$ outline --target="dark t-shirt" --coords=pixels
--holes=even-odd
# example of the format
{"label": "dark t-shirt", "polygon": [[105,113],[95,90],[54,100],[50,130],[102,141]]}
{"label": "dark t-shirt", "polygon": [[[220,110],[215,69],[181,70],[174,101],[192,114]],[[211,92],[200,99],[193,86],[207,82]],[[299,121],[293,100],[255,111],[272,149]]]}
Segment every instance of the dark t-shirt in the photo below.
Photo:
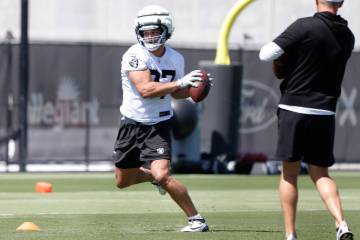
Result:
{"label": "dark t-shirt", "polygon": [[273,41],[283,49],[289,60],[288,71],[280,87],[282,95],[280,103],[290,105],[314,108],[335,111],[337,100],[341,92],[341,85],[345,70],[346,64],[354,47],[354,35],[348,27],[347,22],[341,16],[332,14],[328,12],[320,12],[311,17],[303,18],[297,20],[292,24],[279,36]]}

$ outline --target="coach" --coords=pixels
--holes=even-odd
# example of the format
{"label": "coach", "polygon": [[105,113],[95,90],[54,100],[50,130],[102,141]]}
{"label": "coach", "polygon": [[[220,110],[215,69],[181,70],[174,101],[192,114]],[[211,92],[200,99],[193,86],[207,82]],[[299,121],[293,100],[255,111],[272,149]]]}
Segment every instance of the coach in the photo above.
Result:
{"label": "coach", "polygon": [[297,236],[295,228],[296,210],[298,196],[297,179],[301,161],[309,164],[309,173],[325,205],[334,218],[337,230],[336,240],[352,240],[353,236],[346,223],[341,206],[340,198],[335,181],[329,176],[328,169],[335,162],[333,152],[335,128],[335,114],[337,102],[341,92],[341,86],[346,65],[354,46],[354,36],[347,25],[347,21],[337,14],[338,10],[343,4],[343,0],[316,0],[317,12],[314,16],[298,19],[274,40],[262,47],[259,56],[262,61],[273,61],[273,70],[276,77],[283,80],[280,86],[281,98],[278,110],[278,133],[277,158],[283,160],[283,166],[279,188],[281,205],[283,210],[286,240],[296,240]]}

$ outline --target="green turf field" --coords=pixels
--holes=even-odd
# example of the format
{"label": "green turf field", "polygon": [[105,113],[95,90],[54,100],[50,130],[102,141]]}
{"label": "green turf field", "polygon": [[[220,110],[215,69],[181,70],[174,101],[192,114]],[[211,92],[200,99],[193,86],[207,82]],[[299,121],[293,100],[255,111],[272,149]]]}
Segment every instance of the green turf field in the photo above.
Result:
{"label": "green turf field", "polygon": [[[184,215],[170,199],[168,195],[162,196],[149,184],[143,184],[124,190],[117,190],[114,186],[113,174],[109,173],[96,174],[92,173],[44,174],[9,174],[1,173],[0,178],[0,239],[13,240],[13,239],[90,240],[95,239],[117,240],[137,239],[156,240],[201,239],[208,240],[251,239],[268,240],[283,239],[282,217],[279,205],[277,188],[279,176],[202,175],[181,175],[175,176],[187,186],[193,199],[202,215],[207,218],[211,231],[207,233],[181,233],[177,231],[187,223]],[[335,239],[334,223],[327,212],[307,176],[303,176],[299,178],[300,192],[299,212],[297,225],[299,238],[308,240]],[[356,237],[360,235],[360,173],[332,173],[340,188],[346,216]],[[34,193],[34,186],[37,181],[47,181],[53,184],[53,193],[47,194]],[[27,221],[34,222],[43,230],[39,232],[15,232],[16,227]]]}

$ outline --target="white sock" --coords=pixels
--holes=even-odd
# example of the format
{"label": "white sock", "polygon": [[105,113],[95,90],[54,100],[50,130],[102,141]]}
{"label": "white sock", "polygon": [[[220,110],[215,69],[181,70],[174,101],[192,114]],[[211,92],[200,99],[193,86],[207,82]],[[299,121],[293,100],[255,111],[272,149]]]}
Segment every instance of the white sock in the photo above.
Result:
{"label": "white sock", "polygon": [[296,237],[294,235],[290,234],[287,238],[287,240],[296,240]]}
{"label": "white sock", "polygon": [[347,226],[347,223],[344,221],[342,221],[339,226],[339,227],[343,226]]}
{"label": "white sock", "polygon": [[200,214],[196,214],[196,215],[189,217],[188,220],[200,219],[204,219],[203,218]]}

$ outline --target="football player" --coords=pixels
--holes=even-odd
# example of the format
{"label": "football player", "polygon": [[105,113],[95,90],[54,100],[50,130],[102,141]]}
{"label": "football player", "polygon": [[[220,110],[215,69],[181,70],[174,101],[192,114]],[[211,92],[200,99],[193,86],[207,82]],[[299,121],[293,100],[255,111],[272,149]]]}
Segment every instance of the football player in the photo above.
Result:
{"label": "football player", "polygon": [[[118,188],[125,188],[138,183],[150,182],[157,186],[161,194],[168,192],[170,196],[184,212],[188,218],[188,225],[181,229],[182,232],[205,232],[209,229],[205,219],[199,214],[192,201],[185,186],[171,175],[170,166],[171,155],[170,122],[173,112],[171,105],[171,98],[189,98],[189,86],[196,87],[201,80],[202,72],[195,70],[184,76],[184,59],[182,55],[165,43],[171,36],[174,30],[172,18],[167,10],[159,6],[152,5],[144,8],[138,12],[134,27],[138,43],[130,47],[123,56],[121,69],[123,98],[120,110],[122,117],[120,126],[114,148],[114,153],[116,184]],[[145,162],[150,165],[150,169],[144,167]]]}

